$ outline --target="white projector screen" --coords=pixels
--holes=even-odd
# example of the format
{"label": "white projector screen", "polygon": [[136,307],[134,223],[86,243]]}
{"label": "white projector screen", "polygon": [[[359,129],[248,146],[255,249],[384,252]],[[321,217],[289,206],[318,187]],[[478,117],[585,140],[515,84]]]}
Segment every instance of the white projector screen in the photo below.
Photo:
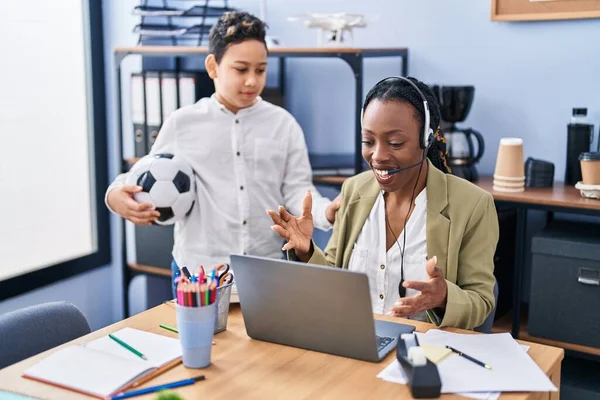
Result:
{"label": "white projector screen", "polygon": [[89,40],[89,8],[86,0],[62,0],[58,2],[45,0],[4,0],[0,14],[0,136],[2,148],[0,158],[0,281],[93,253],[97,250],[94,169],[92,103]]}

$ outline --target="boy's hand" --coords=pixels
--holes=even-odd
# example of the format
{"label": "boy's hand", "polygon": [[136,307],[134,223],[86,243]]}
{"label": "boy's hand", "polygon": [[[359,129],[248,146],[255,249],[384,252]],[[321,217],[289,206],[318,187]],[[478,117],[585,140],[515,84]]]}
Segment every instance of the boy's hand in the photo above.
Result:
{"label": "boy's hand", "polygon": [[328,221],[332,224],[336,221],[335,220],[336,213],[340,206],[341,200],[341,194],[340,194],[330,203],[326,209],[326,217]]}
{"label": "boy's hand", "polygon": [[134,194],[142,191],[142,187],[134,185],[125,185],[115,188],[110,191],[107,198],[107,202],[111,209],[123,218],[128,220],[138,225],[151,225],[160,216],[159,212],[154,210],[152,204],[148,203],[138,203],[133,197]]}
{"label": "boy's hand", "polygon": [[305,262],[309,260],[312,252],[312,236],[314,228],[313,218],[311,213],[312,207],[312,196],[309,190],[303,201],[303,215],[298,218],[288,213],[283,206],[279,206],[279,214],[273,210],[267,210],[268,215],[270,216],[275,225],[270,227],[281,237],[288,242],[283,246],[282,251],[294,250],[299,259]]}

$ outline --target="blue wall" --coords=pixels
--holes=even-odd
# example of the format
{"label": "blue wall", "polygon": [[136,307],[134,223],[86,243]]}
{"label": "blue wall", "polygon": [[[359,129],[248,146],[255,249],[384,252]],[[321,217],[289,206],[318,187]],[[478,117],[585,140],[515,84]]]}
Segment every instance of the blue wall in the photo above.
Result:
{"label": "blue wall", "polygon": [[[355,12],[379,18],[365,29],[355,29],[355,46],[374,47],[408,47],[410,52],[409,74],[429,83],[452,85],[470,84],[477,87],[473,107],[463,126],[470,126],[480,131],[486,139],[486,152],[480,166],[480,172],[492,174],[500,138],[514,136],[525,138],[525,155],[548,160],[556,164],[556,180],[563,180],[566,142],[566,128],[572,107],[587,106],[597,134],[600,115],[600,20],[549,21],[530,23],[490,22],[490,2],[479,0],[396,0],[392,1],[378,0],[367,1],[347,0],[267,1],[267,20],[270,34],[279,36],[287,46],[309,46],[316,43],[316,31],[306,29],[298,23],[286,21],[288,16],[304,12]],[[319,153],[352,152],[353,110],[352,104],[354,93],[350,68],[337,60],[300,60],[290,63],[288,83],[291,110],[305,129],[310,151]],[[398,74],[399,60],[367,60],[364,93],[379,79],[389,74]]]}

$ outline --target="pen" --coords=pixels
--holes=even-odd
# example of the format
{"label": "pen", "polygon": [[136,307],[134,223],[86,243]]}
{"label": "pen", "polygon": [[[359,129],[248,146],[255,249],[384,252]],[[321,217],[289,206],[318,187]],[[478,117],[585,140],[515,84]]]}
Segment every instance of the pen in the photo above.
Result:
{"label": "pen", "polygon": [[165,389],[175,388],[190,385],[195,383],[195,382],[204,380],[206,376],[202,375],[196,377],[174,382],[170,383],[147,388],[134,391],[126,392],[112,397],[111,400],[119,400],[150,393],[156,392]]}
{"label": "pen", "polygon": [[178,329],[174,327],[164,324],[159,324],[160,327],[173,332],[178,333]]}
{"label": "pen", "polygon": [[453,352],[459,355],[460,356],[465,358],[489,370],[492,370],[491,366],[480,361],[460,351],[451,347],[451,346],[446,345],[446,348],[450,349]]}
{"label": "pen", "polygon": [[107,335],[113,340],[128,350],[145,360],[147,360],[146,356],[123,341],[111,334]]}

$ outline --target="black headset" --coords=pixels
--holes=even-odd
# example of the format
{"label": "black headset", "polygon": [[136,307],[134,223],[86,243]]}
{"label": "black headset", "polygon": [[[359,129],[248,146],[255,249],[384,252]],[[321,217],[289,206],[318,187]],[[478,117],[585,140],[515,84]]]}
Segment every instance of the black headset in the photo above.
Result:
{"label": "black headset", "polygon": [[[422,159],[416,163],[406,166],[392,169],[387,172],[390,174],[395,174],[421,165],[425,160],[430,147],[433,142],[434,132],[430,125],[430,113],[428,103],[426,97],[414,82],[409,79],[399,76],[395,76],[381,79],[374,87],[388,80],[400,80],[408,83],[414,88],[421,98],[423,102],[424,112],[424,116],[423,131],[420,136],[419,141],[420,147],[424,150]],[[361,114],[361,124],[364,113],[364,105]]]}
{"label": "black headset", "polygon": [[[423,131],[420,137],[420,147],[423,149],[428,149],[433,141],[434,133],[430,126],[430,113],[427,99],[423,93],[414,82],[407,78],[400,76],[393,76],[382,79],[373,86],[375,87],[386,81],[395,79],[403,81],[407,83],[413,87],[419,95],[423,101],[424,113],[424,118]],[[364,115],[364,105],[362,111]],[[361,122],[362,120],[362,114],[361,115]]]}

